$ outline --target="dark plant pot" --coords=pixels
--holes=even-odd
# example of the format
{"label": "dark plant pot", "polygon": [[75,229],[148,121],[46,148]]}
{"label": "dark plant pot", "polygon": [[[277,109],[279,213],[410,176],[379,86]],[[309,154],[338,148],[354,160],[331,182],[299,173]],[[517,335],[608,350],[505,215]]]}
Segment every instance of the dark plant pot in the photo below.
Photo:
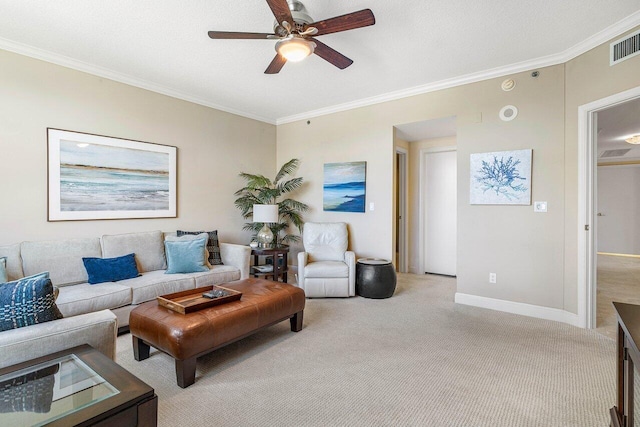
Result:
{"label": "dark plant pot", "polygon": [[359,259],[356,265],[356,293],[364,298],[382,299],[391,297],[395,291],[397,278],[395,270],[391,262],[387,260],[365,258]]}

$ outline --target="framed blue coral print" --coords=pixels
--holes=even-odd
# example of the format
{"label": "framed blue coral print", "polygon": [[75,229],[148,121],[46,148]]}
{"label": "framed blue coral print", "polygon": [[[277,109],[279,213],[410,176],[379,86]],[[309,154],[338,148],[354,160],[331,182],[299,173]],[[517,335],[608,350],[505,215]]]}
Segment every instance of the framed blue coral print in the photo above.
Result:
{"label": "framed blue coral print", "polygon": [[532,149],[470,154],[470,204],[499,205],[531,205],[531,179]]}

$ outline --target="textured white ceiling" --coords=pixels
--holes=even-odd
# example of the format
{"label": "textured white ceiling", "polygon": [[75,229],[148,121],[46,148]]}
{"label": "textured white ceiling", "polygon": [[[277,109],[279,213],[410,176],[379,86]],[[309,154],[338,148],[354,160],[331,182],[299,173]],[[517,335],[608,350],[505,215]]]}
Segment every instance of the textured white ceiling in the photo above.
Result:
{"label": "textured white ceiling", "polygon": [[275,54],[273,40],[210,40],[207,30],[271,32],[274,18],[265,0],[201,0],[179,1],[157,0],[54,0],[0,0],[0,47],[29,54],[229,111],[275,123],[327,108],[480,72],[562,53],[640,10],[640,0],[539,0],[535,2],[496,0],[406,0],[402,2],[383,0],[304,0],[309,14],[317,21],[366,8],[371,8],[377,18],[374,26],[318,37],[325,43],[355,61],[351,67],[341,71],[315,55],[300,63],[287,64],[277,76],[262,74]]}

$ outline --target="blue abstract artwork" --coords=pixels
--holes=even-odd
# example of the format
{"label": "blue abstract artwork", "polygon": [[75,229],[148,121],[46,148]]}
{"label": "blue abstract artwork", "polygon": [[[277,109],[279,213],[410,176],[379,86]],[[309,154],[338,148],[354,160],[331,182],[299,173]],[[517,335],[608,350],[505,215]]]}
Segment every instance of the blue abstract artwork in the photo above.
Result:
{"label": "blue abstract artwork", "polygon": [[95,144],[78,144],[74,141],[60,140],[60,211],[107,211],[130,210],[169,210],[169,154]]}
{"label": "blue abstract artwork", "polygon": [[470,154],[470,204],[492,204],[531,205],[531,175],[532,153],[531,149],[520,150]]}
{"label": "blue abstract artwork", "polygon": [[68,220],[176,217],[176,147],[50,128],[48,132],[49,221]]}
{"label": "blue abstract artwork", "polygon": [[323,211],[352,212],[365,212],[366,172],[366,162],[347,162],[345,163],[328,163],[324,165],[323,207]]}

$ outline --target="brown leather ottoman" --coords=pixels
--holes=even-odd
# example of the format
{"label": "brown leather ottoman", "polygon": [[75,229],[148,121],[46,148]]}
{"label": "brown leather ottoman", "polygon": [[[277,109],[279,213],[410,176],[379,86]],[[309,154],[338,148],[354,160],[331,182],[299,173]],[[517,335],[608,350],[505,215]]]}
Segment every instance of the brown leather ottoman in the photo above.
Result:
{"label": "brown leather ottoman", "polygon": [[130,330],[133,341],[134,358],[139,361],[149,358],[150,345],[174,357],[178,385],[183,388],[195,383],[196,358],[213,351],[223,346],[252,334],[257,331],[290,318],[291,331],[297,332],[302,329],[303,313],[305,302],[305,295],[302,289],[292,285],[260,279],[251,278],[235,282],[225,283],[224,287],[237,290],[243,293],[240,300],[227,303],[186,314],[181,314],[159,305],[156,301],[147,302],[135,308],[130,314]]}

